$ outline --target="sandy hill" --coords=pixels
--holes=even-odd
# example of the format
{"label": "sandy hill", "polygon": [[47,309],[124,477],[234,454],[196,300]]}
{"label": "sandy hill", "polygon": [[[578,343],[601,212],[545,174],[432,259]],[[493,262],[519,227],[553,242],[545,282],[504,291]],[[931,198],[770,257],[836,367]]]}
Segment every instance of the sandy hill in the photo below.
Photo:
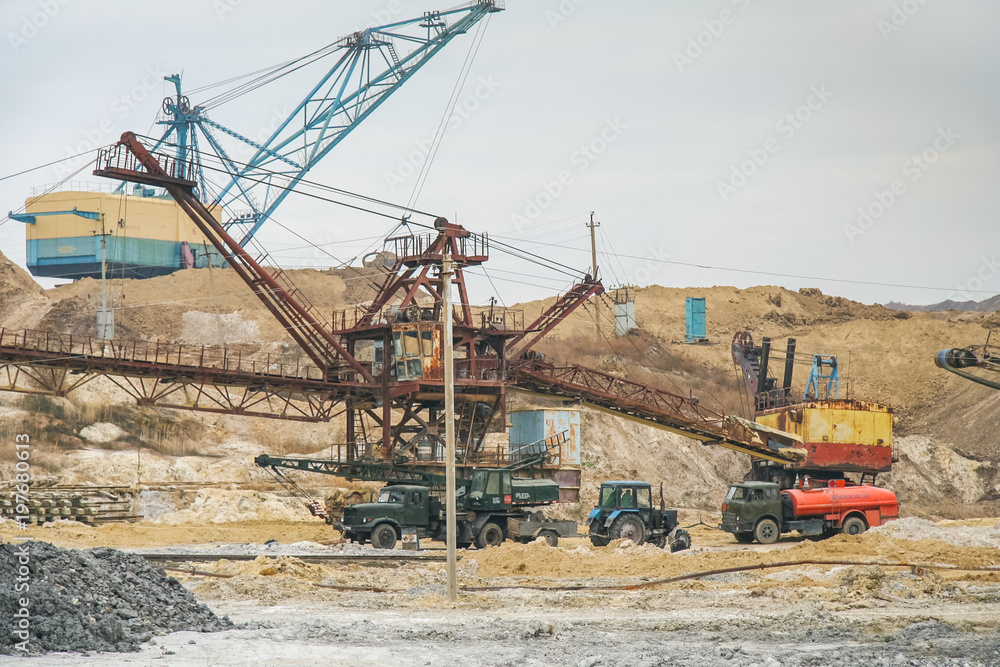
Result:
{"label": "sandy hill", "polygon": [[[614,336],[612,303],[608,297],[597,298],[569,317],[538,349],[556,359],[585,364],[682,394],[695,393],[704,403],[730,413],[746,413],[746,401],[729,352],[732,335],[741,330],[773,338],[778,369],[787,336],[797,338],[799,353],[837,354],[841,362],[841,394],[892,404],[897,414],[897,443],[903,460],[887,481],[899,489],[910,511],[954,515],[994,512],[1000,504],[1000,446],[996,435],[1000,421],[1000,393],[980,387],[935,368],[932,357],[939,349],[981,342],[998,321],[996,314],[960,312],[906,312],[825,295],[815,288],[793,292],[780,287],[761,286],[743,290],[722,286],[694,289],[653,286],[636,290],[637,329],[622,337]],[[214,346],[222,340],[251,356],[289,347],[291,340],[231,270],[186,270],[159,279],[113,281],[117,337]],[[587,412],[584,425],[585,488],[613,475],[672,481],[671,502],[690,507],[715,508],[726,484],[748,465],[743,456],[699,445],[675,435]],[[264,420],[183,414],[165,432],[178,442],[175,453],[238,458],[236,451],[314,452],[340,436],[337,425],[309,426]],[[100,283],[89,279],[43,291],[22,271],[3,258],[0,262],[0,326],[93,335]],[[379,276],[369,268],[325,271],[297,270],[288,272],[323,314],[370,300]],[[145,423],[143,415],[77,410],[73,428],[65,427],[68,416],[46,415],[47,421],[63,423],[60,450],[114,446],[92,442],[80,434],[86,420],[116,422],[126,431]],[[689,295],[707,298],[709,345],[683,345],[684,299]],[[96,385],[75,401],[122,402],[109,388]],[[529,322],[555,298],[517,305]],[[206,467],[163,463],[163,474],[180,475]],[[105,467],[126,481],[136,468],[131,463]],[[809,369],[806,362],[797,363],[794,386],[804,386]],[[221,478],[248,474],[242,469],[212,473]],[[75,473],[84,476],[94,469],[92,461]],[[9,405],[21,400],[8,394],[0,398]]]}

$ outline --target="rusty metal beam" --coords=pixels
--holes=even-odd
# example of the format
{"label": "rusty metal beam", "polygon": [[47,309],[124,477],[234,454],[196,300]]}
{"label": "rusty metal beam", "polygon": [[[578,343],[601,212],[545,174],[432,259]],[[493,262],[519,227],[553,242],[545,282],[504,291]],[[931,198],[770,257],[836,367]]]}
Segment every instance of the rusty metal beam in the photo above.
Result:
{"label": "rusty metal beam", "polygon": [[551,395],[560,395],[584,402],[591,407],[681,434],[708,444],[713,444],[781,463],[794,463],[804,459],[805,451],[797,447],[796,437],[769,429],[765,431],[752,422],[731,418],[701,406],[697,399],[682,396],[586,367],[572,364],[553,364],[535,360],[522,360],[511,369],[510,376],[518,387]]}
{"label": "rusty metal beam", "polygon": [[507,359],[513,360],[536,344],[561,322],[592,296],[603,294],[605,289],[599,280],[592,282],[587,282],[574,285],[569,291],[562,295],[531,324],[522,332],[508,341],[506,352]]}

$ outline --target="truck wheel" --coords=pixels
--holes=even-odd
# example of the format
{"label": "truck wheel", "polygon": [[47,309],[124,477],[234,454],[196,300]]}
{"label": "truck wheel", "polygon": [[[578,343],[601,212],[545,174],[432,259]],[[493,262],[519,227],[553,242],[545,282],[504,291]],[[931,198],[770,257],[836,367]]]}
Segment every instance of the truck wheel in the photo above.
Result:
{"label": "truck wheel", "polygon": [[555,531],[551,530],[544,530],[540,532],[538,536],[544,538],[547,545],[551,547],[558,547],[558,535]]}
{"label": "truck wheel", "polygon": [[847,535],[857,535],[866,531],[867,527],[864,521],[858,517],[849,517],[843,524],[840,533]]}
{"label": "truck wheel", "polygon": [[625,538],[629,539],[638,545],[644,544],[645,536],[645,528],[639,518],[633,515],[626,514],[618,517],[613,524],[611,528],[610,535],[611,539],[620,539]]}
{"label": "truck wheel", "polygon": [[733,535],[739,544],[751,544],[754,540],[754,532],[738,532]]}
{"label": "truck wheel", "polygon": [[774,520],[766,518],[759,521],[755,529],[754,535],[758,543],[763,544],[772,544],[777,541],[780,533],[777,525]]}
{"label": "truck wheel", "polygon": [[376,527],[371,536],[372,545],[376,548],[381,549],[393,549],[396,542],[396,532],[394,527],[386,522]]}
{"label": "truck wheel", "polygon": [[488,546],[499,546],[504,540],[504,536],[503,531],[500,526],[493,522],[488,522],[483,527],[476,538],[475,542],[477,547],[482,549]]}
{"label": "truck wheel", "polygon": [[609,543],[609,539],[605,537],[601,537],[596,535],[590,535],[590,540],[593,546],[598,547],[606,547]]}
{"label": "truck wheel", "polygon": [[669,544],[671,553],[689,549],[691,546],[691,539],[689,533],[682,529],[676,529],[671,535]]}

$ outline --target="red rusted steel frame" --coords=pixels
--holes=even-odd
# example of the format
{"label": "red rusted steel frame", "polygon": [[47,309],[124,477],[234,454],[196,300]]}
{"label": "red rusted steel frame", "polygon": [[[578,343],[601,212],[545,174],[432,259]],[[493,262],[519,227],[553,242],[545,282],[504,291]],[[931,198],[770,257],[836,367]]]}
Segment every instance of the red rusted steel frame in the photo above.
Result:
{"label": "red rusted steel frame", "polygon": [[[18,374],[22,374],[46,388],[46,393],[64,394],[83,383],[76,379],[69,387],[47,381],[39,375],[44,368],[80,374],[113,376],[158,382],[168,381],[178,388],[186,386],[203,392],[205,387],[216,388],[221,395],[229,388],[251,393],[261,393],[263,398],[301,395],[306,402],[311,396],[335,403],[349,396],[371,398],[377,389],[367,383],[336,382],[317,377],[306,367],[296,367],[300,375],[289,375],[284,368],[276,373],[257,369],[257,362],[234,363],[224,356],[219,358],[222,366],[198,365],[198,361],[204,361],[204,354],[186,354],[180,345],[141,344],[128,341],[97,341],[103,344],[95,348],[95,339],[40,332],[16,332],[0,329],[0,367],[5,367],[9,376],[11,367],[17,368],[10,389],[24,391],[16,387]],[[135,388],[131,393],[138,398],[155,404],[159,399],[151,390]],[[260,400],[247,396],[234,407],[256,405]],[[104,355],[103,342],[109,346],[109,356]],[[167,403],[166,407],[183,407]]]}
{"label": "red rusted steel frame", "polygon": [[[459,308],[456,312],[455,322],[461,325],[473,327],[473,317],[467,294],[462,268],[469,265],[480,264],[487,259],[488,239],[485,235],[473,235],[462,227],[439,220],[434,223],[440,232],[434,237],[427,235],[393,237],[386,241],[393,243],[397,259],[394,271],[387,275],[376,297],[363,315],[356,319],[355,327],[345,327],[345,332],[373,324],[392,298],[405,289],[399,308],[404,309],[415,300],[422,286],[435,301],[435,309],[438,313],[441,305],[441,279],[430,276],[432,269],[439,265],[444,254],[450,253],[455,264],[456,273],[452,280],[459,291]],[[469,242],[473,245],[473,251],[482,253],[471,256],[466,254]]]}
{"label": "red rusted steel frame", "polygon": [[802,459],[804,450],[793,448],[772,450],[766,436],[762,436],[745,425],[701,406],[695,400],[630,381],[585,367],[573,365],[559,365],[524,359],[511,368],[507,376],[521,388],[553,394],[560,394],[585,401],[593,406],[619,414],[636,418],[688,436],[707,444],[716,444],[745,453],[783,463],[794,463]]}
{"label": "red rusted steel frame", "polygon": [[[566,293],[558,298],[554,304],[540,315],[532,324],[528,325],[522,333],[512,338],[507,345],[507,359],[514,359],[518,354],[513,352],[516,347],[523,351],[528,350],[551,331],[556,326],[592,296],[604,294],[604,287],[600,281],[589,283],[582,283],[575,285]],[[521,344],[530,334],[531,336],[527,343]]]}
{"label": "red rusted steel frame", "polygon": [[579,393],[589,400],[615,409],[628,408],[682,421],[700,429],[717,430],[723,436],[721,428],[724,416],[702,406],[690,398],[668,392],[583,366],[568,364],[557,365],[534,360],[519,363],[510,374],[519,385],[529,384],[533,381],[553,389]]}
{"label": "red rusted steel frame", "polygon": [[[428,260],[421,273],[426,274],[431,264],[430,257],[441,254],[440,247],[444,239],[444,234],[439,234],[432,242],[427,249],[414,256],[404,256],[403,252],[396,252],[397,260],[395,272],[388,275],[380,291],[361,320],[361,324],[371,324],[388,304],[389,300],[402,288],[408,285],[411,280],[419,284],[422,278],[411,278],[421,264],[415,264],[419,259],[424,258]],[[417,243],[419,237],[407,237],[395,237],[388,240],[394,242],[398,251],[402,240],[404,251],[411,242],[414,246],[421,245]],[[412,267],[407,265],[413,263]]]}
{"label": "red rusted steel frame", "polygon": [[[281,286],[269,272],[263,269],[217,222],[205,206],[192,192],[195,182],[188,180],[190,167],[164,156],[164,166],[144,148],[133,133],[125,132],[116,148],[101,151],[98,160],[99,167],[94,174],[165,187],[193,221],[295,340],[317,365],[328,371],[338,366],[341,358],[368,382],[375,382],[369,371],[342,346],[335,336],[318,322],[309,311]],[[119,147],[125,147],[147,172],[129,169],[129,160],[125,160],[126,168],[112,165],[121,163],[121,155],[114,154]],[[335,353],[331,354],[327,347],[332,347]]]}

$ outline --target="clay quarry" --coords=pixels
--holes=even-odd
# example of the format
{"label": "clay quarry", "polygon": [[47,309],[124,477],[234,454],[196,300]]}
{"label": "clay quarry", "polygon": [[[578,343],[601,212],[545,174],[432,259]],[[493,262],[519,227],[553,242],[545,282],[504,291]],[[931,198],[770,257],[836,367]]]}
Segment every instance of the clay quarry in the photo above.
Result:
{"label": "clay quarry", "polygon": [[[728,341],[738,329],[797,339],[800,347],[850,358],[841,387],[893,406],[898,463],[877,481],[900,497],[900,519],[866,532],[815,541],[792,534],[771,545],[742,545],[717,528],[723,495],[749,469],[747,456],[583,408],[581,501],[551,506],[546,513],[581,522],[581,536],[562,540],[557,547],[511,542],[459,551],[459,600],[446,598],[442,543],[424,540],[418,553],[349,543],[252,463],[258,453],[323,458],[344,435],[334,423],[311,424],[140,407],[101,377],[64,398],[1,393],[4,440],[31,433],[34,488],[112,486],[129,519],[86,522],[57,514],[30,526],[33,536],[60,550],[36,556],[32,577],[52,577],[58,562],[107,581],[116,571],[93,565],[104,557],[177,597],[139,588],[126,600],[94,602],[119,609],[112,624],[80,625],[82,610],[55,581],[31,590],[47,598],[61,621],[43,629],[30,664],[128,664],[156,659],[158,664],[301,664],[327,654],[341,664],[637,665],[988,665],[1000,662],[1000,523],[997,519],[1000,454],[994,439],[1000,394],[937,370],[929,352],[982,336],[996,322],[993,313],[900,311],[865,305],[812,290],[793,292],[778,287],[683,289],[653,286],[636,291],[637,328],[625,337],[598,338],[591,312],[577,311],[540,347],[576,362],[666,385],[680,385],[727,411],[740,412],[740,379],[734,372]],[[221,338],[248,357],[287,352],[292,345],[229,270],[215,270],[213,291],[207,270],[187,270],[156,279],[115,282],[120,336],[141,340],[213,346]],[[664,484],[665,499],[692,536],[692,549],[675,553],[625,540],[594,548],[582,528],[602,480],[639,479]],[[2,265],[2,327],[89,335],[98,282],[86,280],[44,291],[9,261]],[[372,297],[361,270],[292,272],[297,284],[308,285],[323,309],[343,308]],[[366,499],[382,485],[300,473],[295,479],[309,495],[335,506],[354,493]],[[685,296],[696,292],[709,304],[708,337],[716,345],[681,345]],[[161,615],[164,604],[197,605],[183,623]],[[14,483],[17,459],[7,448],[0,475]],[[514,395],[521,406],[562,405],[549,398]],[[7,516],[0,524],[0,537],[8,543],[21,533]],[[535,302],[517,305],[531,316],[550,304]],[[3,613],[16,610],[16,596],[4,593]]]}
{"label": "clay quarry", "polygon": [[1000,263],[997,259],[1000,7],[996,0],[706,3],[470,0],[437,9],[407,0],[300,2],[5,1],[0,190],[0,666],[428,667],[1000,667]]}

